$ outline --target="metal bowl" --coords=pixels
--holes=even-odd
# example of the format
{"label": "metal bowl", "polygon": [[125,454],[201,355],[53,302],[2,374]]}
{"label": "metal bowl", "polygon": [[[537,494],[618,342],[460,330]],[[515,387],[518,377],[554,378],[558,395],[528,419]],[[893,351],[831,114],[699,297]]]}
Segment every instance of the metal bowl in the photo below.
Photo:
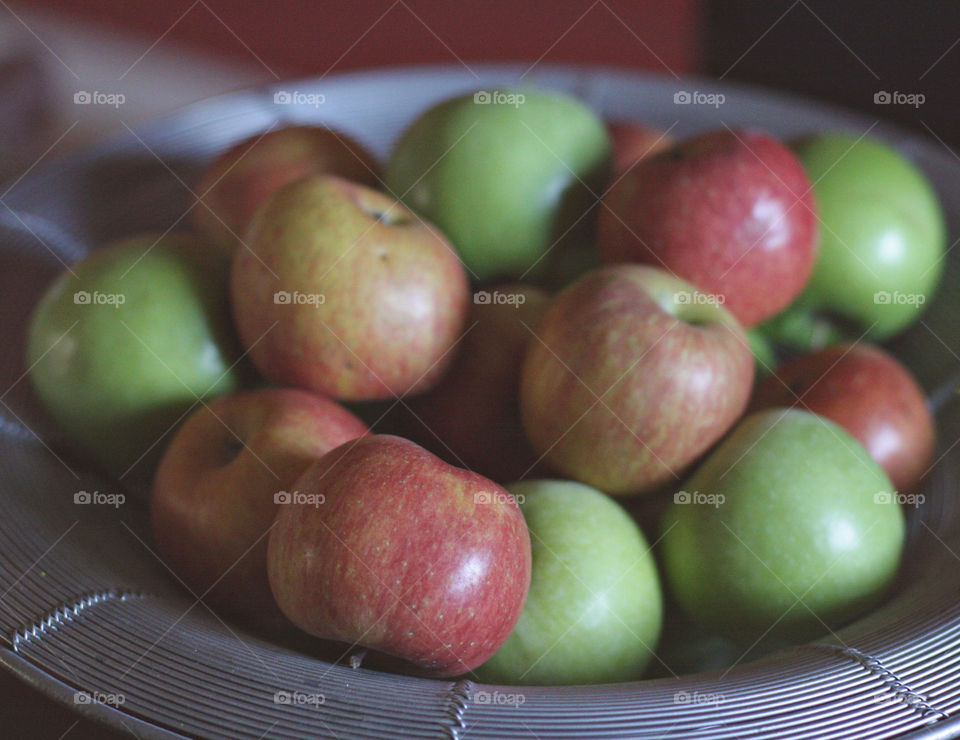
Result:
{"label": "metal bowl", "polygon": [[[151,549],[143,497],[147,482],[108,480],[67,452],[30,392],[23,363],[25,326],[30,309],[53,276],[96,244],[135,231],[183,226],[198,169],[213,153],[280,120],[321,121],[351,133],[382,157],[405,125],[426,106],[453,93],[522,81],[572,92],[609,118],[637,118],[682,134],[717,125],[762,127],[782,137],[820,129],[842,129],[886,138],[915,160],[932,177],[948,213],[952,240],[960,231],[960,164],[947,148],[857,115],[769,92],[693,79],[678,81],[634,72],[548,67],[481,66],[404,69],[359,73],[283,84],[208,100],[64,159],[42,164],[8,191],[0,211],[0,304],[5,352],[0,360],[0,628],[0,661],[7,669],[84,714],[145,737],[496,737],[792,737],[873,738],[899,736],[948,737],[960,731],[960,524],[956,502],[960,464],[960,407],[952,402],[960,361],[960,259],[951,259],[939,298],[916,327],[892,346],[922,381],[938,409],[941,449],[924,506],[911,511],[907,554],[898,585],[883,606],[830,638],[717,672],[624,684],[582,687],[488,687],[469,681],[428,680],[342,666],[266,640],[222,621],[180,590]],[[130,502],[116,509],[74,505],[77,490],[121,491],[132,491]],[[678,90],[723,94],[720,106],[674,103]],[[322,105],[274,103],[277,90],[323,95]],[[322,696],[323,703],[276,703],[277,691]],[[516,707],[491,700],[494,691],[523,694]]]}

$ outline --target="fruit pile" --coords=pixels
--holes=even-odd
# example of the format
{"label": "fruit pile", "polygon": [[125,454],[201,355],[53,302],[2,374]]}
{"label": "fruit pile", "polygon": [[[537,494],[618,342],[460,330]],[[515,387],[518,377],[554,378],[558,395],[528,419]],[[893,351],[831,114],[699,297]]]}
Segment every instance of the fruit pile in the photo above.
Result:
{"label": "fruit pile", "polygon": [[300,630],[378,666],[435,676],[470,675],[505,684],[595,684],[716,666],[718,640],[739,660],[745,649],[809,640],[836,629],[880,603],[897,573],[905,540],[905,507],[921,500],[936,441],[923,392],[906,369],[876,344],[909,327],[934,296],[945,251],[945,223],[935,193],[919,170],[893,149],[870,138],[824,133],[786,144],[760,131],[723,128],[680,140],[633,122],[604,122],[573,98],[545,91],[506,90],[447,99],[421,115],[397,142],[383,174],[361,144],[327,127],[292,126],[261,133],[219,155],[199,179],[193,234],[135,236],[97,249],[54,281],[35,309],[29,329],[27,364],[37,396],[84,453],[122,478],[136,468],[154,470],[150,507],[157,550],[184,585],[215,609],[275,636]]}

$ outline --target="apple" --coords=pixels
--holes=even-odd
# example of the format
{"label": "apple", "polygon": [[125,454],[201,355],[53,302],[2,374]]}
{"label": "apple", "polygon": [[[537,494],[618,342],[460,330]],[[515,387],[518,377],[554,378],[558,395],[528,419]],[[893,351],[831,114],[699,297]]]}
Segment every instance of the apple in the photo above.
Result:
{"label": "apple", "polygon": [[527,600],[515,629],[492,658],[476,672],[482,681],[498,684],[589,684],[639,680],[655,649],[661,628],[663,604],[656,565],[650,547],[637,525],[617,502],[595,489],[573,481],[531,480],[508,485],[507,489],[518,499],[530,532],[532,551],[531,585]]}
{"label": "apple", "polygon": [[763,635],[793,641],[811,639],[863,613],[878,603],[897,572],[905,536],[904,516],[885,473],[861,445],[839,425],[807,411],[780,408],[761,411],[744,419],[692,474],[663,517],[661,545],[664,578],[682,609],[705,629],[750,644]]}
{"label": "apple", "polygon": [[270,585],[280,610],[297,626],[315,636],[363,646],[403,660],[416,669],[441,678],[466,673],[487,660],[507,638],[520,616],[530,583],[530,540],[523,517],[512,496],[498,485],[474,473],[450,466],[411,441],[387,435],[368,435],[334,449],[300,476],[294,487],[319,505],[299,504],[281,507],[270,535],[267,560]]}
{"label": "apple", "polygon": [[603,123],[589,108],[571,97],[554,92],[523,89],[482,91],[445,100],[418,117],[395,145],[384,176],[390,192],[438,226],[457,248],[469,272],[478,281],[500,278],[523,279],[562,238],[576,242],[591,229],[590,220],[585,215],[595,204],[608,172],[610,141]]}
{"label": "apple", "polygon": [[912,323],[931,300],[939,282],[946,242],[945,220],[937,195],[924,174],[900,153],[877,140],[842,134],[829,134],[802,139],[794,147],[812,182],[822,226],[816,267],[795,309],[837,315],[854,323],[854,338],[862,333],[873,339],[886,339]]}
{"label": "apple", "polygon": [[302,390],[269,388],[223,396],[198,409],[180,427],[164,453],[154,479],[151,508],[154,537],[161,556],[193,592],[211,604],[260,624],[278,624],[281,616],[270,591],[266,568],[267,537],[279,505],[296,495],[294,483],[309,466],[335,447],[366,433],[366,425],[332,400]]}
{"label": "apple", "polygon": [[597,222],[597,248],[607,263],[636,262],[662,267],[703,291],[723,297],[727,309],[747,328],[785,309],[804,287],[814,264],[816,252],[816,219],[810,184],[796,156],[783,144],[762,132],[722,130],[701,134],[640,161],[605,193]]}
{"label": "apple", "polygon": [[630,121],[608,121],[606,125],[612,143],[614,175],[620,175],[630,169],[637,163],[647,157],[670,148],[675,142],[672,136],[661,130]]}
{"label": "apple", "polygon": [[426,390],[440,378],[452,356],[451,349],[463,331],[469,291],[467,279],[455,252],[439,233],[388,196],[336,177],[323,175],[304,178],[279,189],[258,212],[248,233],[248,249],[240,250],[234,260],[231,285],[234,315],[240,338],[258,369],[273,382],[320,392],[344,400],[376,400]]}
{"label": "apple", "polygon": [[720,303],[663,270],[643,265],[622,264],[593,270],[554,298],[527,349],[521,374],[520,403],[524,428],[536,452],[563,474],[615,495],[642,494],[672,481],[731,427],[746,406],[753,380],[753,358],[742,329]]}
{"label": "apple", "polygon": [[234,363],[239,353],[230,327],[226,264],[192,236],[144,234],[123,239],[93,251],[53,281],[35,308],[29,323],[26,361],[32,385],[45,407],[83,450],[114,473],[125,473],[153,450],[164,435],[199,401],[239,389],[244,379]]}
{"label": "apple", "polygon": [[410,401],[414,419],[410,422],[417,442],[452,464],[458,464],[498,481],[510,481],[526,476],[536,464],[537,459],[525,437],[520,417],[518,395],[519,377],[524,351],[550,299],[547,293],[533,286],[524,284],[502,284],[474,293],[474,304],[466,322],[467,332],[458,349],[457,358],[441,382],[432,390]]}
{"label": "apple", "polygon": [[213,246],[232,256],[258,208],[274,192],[286,184],[309,174],[332,174],[374,188],[378,183],[377,166],[373,157],[361,144],[344,134],[325,127],[297,125],[262,132],[241,141],[217,156],[203,171],[196,188],[199,201],[192,213],[197,230]]}
{"label": "apple", "polygon": [[771,374],[777,364],[776,350],[771,339],[756,327],[746,331],[746,336],[755,360],[755,379],[759,380]]}
{"label": "apple", "polygon": [[853,345],[837,345],[813,354],[797,357],[778,368],[775,375],[768,378],[758,387],[750,406],[755,409],[777,406],[795,406],[831,419],[852,434],[867,450],[889,476],[896,490],[914,492],[932,460],[935,448],[935,425],[922,390],[907,369],[881,348],[864,343]]}

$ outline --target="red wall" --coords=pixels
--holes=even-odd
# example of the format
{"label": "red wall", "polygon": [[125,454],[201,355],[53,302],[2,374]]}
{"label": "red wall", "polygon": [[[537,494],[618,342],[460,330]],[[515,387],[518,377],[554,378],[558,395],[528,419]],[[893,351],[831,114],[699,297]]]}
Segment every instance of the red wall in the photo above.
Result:
{"label": "red wall", "polygon": [[359,0],[352,2],[322,2],[307,0],[86,0],[35,0],[30,6],[66,11],[94,21],[138,31],[151,41],[170,29],[163,41],[184,42],[223,55],[252,59],[254,53],[280,76],[305,75],[382,65],[453,62],[535,60],[544,55],[544,61],[592,63],[683,73],[697,69],[699,0],[490,0],[463,2],[448,0]]}

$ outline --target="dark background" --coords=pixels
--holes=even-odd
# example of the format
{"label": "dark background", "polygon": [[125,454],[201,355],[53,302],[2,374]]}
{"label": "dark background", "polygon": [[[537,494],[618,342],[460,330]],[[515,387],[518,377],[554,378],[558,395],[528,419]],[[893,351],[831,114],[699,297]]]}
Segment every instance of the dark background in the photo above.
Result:
{"label": "dark background", "polygon": [[[808,95],[902,123],[945,143],[960,144],[960,114],[954,90],[960,70],[960,4],[949,2],[904,2],[896,0],[661,0],[488,0],[468,3],[445,0],[358,0],[348,3],[289,0],[268,3],[251,0],[48,0],[30,5],[131,32],[149,42],[162,37],[159,43],[188,45],[220,56],[249,62],[252,56],[279,77],[317,75],[378,66],[485,61],[537,61],[597,64],[741,80]],[[127,738],[84,721],[10,677],[0,677],[0,735],[13,738]],[[874,104],[874,95],[880,91],[925,95],[921,107]]]}

